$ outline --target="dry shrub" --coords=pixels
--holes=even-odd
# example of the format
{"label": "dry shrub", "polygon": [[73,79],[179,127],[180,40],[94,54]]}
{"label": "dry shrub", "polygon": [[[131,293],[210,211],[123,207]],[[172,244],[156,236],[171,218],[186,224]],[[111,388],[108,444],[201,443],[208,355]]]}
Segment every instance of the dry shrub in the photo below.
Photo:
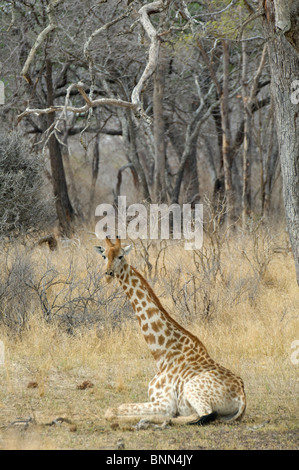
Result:
{"label": "dry shrub", "polygon": [[[236,231],[227,236],[227,230],[221,225],[221,217],[216,220],[211,217],[205,227],[203,246],[201,250],[185,251],[183,242],[169,241],[150,243],[141,240],[134,242],[134,251],[130,259],[131,264],[141,271],[147,278],[151,274],[150,281],[161,300],[179,320],[185,324],[222,319],[225,312],[241,312],[245,305],[254,314],[266,294],[280,292],[282,268],[275,272],[275,267],[282,265],[291,259],[291,255],[288,251],[285,235],[280,236],[261,224],[252,225],[248,231]],[[56,323],[67,332],[72,334],[84,327],[95,327],[99,330],[113,330],[134,319],[133,311],[125,295],[116,283],[106,285],[103,276],[104,267],[101,258],[94,254],[93,244],[81,237],[71,242],[64,240],[59,242],[58,250],[52,252],[45,246],[36,246],[29,248],[16,243],[4,245],[0,255],[1,269],[0,300],[0,322],[15,331],[22,331],[31,317],[35,316],[48,323]]]}
{"label": "dry shrub", "polygon": [[102,279],[102,274],[98,264],[94,262],[95,255],[92,248],[88,251],[79,245],[65,248],[60,246],[57,252],[49,252],[47,248],[37,246],[30,249],[19,244],[15,243],[7,245],[5,250],[0,255],[2,267],[0,293],[0,322],[15,331],[20,332],[26,325],[32,316],[37,316],[48,323],[55,322],[62,328],[71,333],[81,326],[91,326],[96,324],[100,328],[107,326],[114,328],[120,325],[124,320],[132,316],[131,311],[128,304],[118,289],[110,290],[105,288],[105,284]]}
{"label": "dry shrub", "polygon": [[[164,288],[176,309],[184,321],[193,321],[199,317],[205,319],[212,320],[216,318],[224,311],[238,308],[238,306],[248,302],[253,305],[257,303],[266,286],[279,280],[270,281],[271,275],[271,268],[275,260],[283,261],[288,254],[288,244],[285,234],[281,234],[260,222],[256,223],[252,222],[246,232],[236,227],[232,232],[229,227],[222,226],[221,217],[216,219],[210,218],[204,227],[204,236],[203,247],[199,250],[185,251],[183,243],[178,244],[168,243],[160,263],[158,282],[163,284]],[[154,266],[155,252],[148,258]]]}
{"label": "dry shrub", "polygon": [[1,131],[0,134],[0,238],[10,237],[16,237],[22,235],[26,235],[42,231],[55,220],[54,198],[49,196],[45,190],[45,186],[44,163],[42,155],[36,154],[31,150],[20,133],[14,131],[8,134]]}

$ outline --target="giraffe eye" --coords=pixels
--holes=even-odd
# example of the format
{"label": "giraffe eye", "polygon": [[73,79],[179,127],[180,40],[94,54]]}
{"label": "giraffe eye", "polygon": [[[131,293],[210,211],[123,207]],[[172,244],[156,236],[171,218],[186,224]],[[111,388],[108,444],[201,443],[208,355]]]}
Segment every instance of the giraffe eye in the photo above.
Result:
{"label": "giraffe eye", "polygon": [[118,259],[122,259],[123,257],[123,255],[122,255],[118,257]]}
{"label": "giraffe eye", "polygon": [[104,260],[106,259],[106,256],[104,255],[102,255]]}

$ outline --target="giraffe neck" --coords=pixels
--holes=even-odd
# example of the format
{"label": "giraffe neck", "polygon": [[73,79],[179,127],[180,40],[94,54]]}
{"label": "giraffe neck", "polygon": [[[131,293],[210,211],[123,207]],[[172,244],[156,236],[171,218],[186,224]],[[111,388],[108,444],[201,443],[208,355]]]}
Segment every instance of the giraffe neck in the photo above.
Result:
{"label": "giraffe neck", "polygon": [[186,330],[173,319],[167,312],[162,305],[147,282],[137,270],[126,263],[122,267],[120,274],[116,276],[119,278],[120,284],[128,297],[137,317],[142,332],[150,350],[159,366],[179,359],[179,356],[186,355],[191,350],[208,356],[206,349],[199,339]]}

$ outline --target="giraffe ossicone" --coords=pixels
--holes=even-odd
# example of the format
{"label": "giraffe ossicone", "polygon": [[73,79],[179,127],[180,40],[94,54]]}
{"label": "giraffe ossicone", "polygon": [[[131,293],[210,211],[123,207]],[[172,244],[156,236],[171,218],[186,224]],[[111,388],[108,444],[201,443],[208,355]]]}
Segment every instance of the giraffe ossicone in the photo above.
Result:
{"label": "giraffe ossicone", "polygon": [[232,372],[214,361],[201,341],[172,318],[163,306],[148,283],[138,271],[127,263],[126,256],[131,251],[131,245],[122,248],[120,239],[116,239],[115,244],[107,237],[105,247],[95,247],[106,261],[106,279],[108,283],[116,277],[130,301],[140,326],[141,331],[150,350],[156,362],[158,370],[155,376],[151,381],[148,389],[149,401],[144,403],[131,403],[108,409],[105,416],[108,421],[134,421],[145,417],[153,422],[160,422],[170,417],[173,423],[206,424],[217,419],[224,421],[230,421],[240,419],[245,412],[246,402],[243,380]]}

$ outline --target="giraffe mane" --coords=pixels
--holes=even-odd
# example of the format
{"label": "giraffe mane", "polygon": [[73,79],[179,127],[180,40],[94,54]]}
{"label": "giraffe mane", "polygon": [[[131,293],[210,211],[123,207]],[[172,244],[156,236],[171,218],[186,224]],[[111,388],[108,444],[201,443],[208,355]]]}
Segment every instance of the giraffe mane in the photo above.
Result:
{"label": "giraffe mane", "polygon": [[163,306],[151,287],[145,278],[132,266],[131,267],[131,268],[136,275],[137,275],[141,282],[146,288],[152,300],[160,311],[162,311],[166,318],[178,329],[185,335],[190,337],[189,338],[191,339],[202,348],[206,349],[202,342],[194,335],[187,330],[182,326],[173,318],[171,316]]}

